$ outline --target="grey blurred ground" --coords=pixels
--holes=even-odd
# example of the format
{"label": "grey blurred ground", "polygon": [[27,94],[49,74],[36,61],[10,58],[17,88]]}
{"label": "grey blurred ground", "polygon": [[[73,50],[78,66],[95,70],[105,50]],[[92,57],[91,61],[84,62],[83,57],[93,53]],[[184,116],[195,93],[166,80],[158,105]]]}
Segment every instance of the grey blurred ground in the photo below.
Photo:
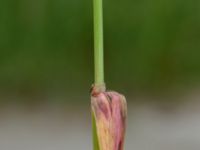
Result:
{"label": "grey blurred ground", "polygon": [[[34,109],[8,105],[8,107],[3,107],[1,110],[0,119],[0,150],[88,150],[92,149],[90,125],[90,113],[86,105],[81,108],[80,106],[53,106],[53,107],[44,105]],[[144,97],[137,97],[138,101],[137,103],[131,102],[131,98],[129,96],[129,113],[126,143],[126,150],[199,150],[200,146],[200,104],[199,100],[200,96],[199,90],[198,89],[191,92],[187,92],[179,98],[182,102],[176,105],[172,103],[161,104],[150,102],[141,103],[149,98]]]}

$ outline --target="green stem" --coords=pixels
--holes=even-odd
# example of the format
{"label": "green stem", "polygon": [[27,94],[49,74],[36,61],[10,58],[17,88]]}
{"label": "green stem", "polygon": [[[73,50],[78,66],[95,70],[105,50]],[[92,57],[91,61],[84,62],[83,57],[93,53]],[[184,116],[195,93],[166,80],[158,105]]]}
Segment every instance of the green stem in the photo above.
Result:
{"label": "green stem", "polygon": [[[95,79],[94,84],[97,85],[103,85],[104,83],[104,63],[103,40],[103,9],[102,0],[93,0],[93,4],[94,22],[94,69]],[[92,114],[92,119],[93,137],[93,150],[99,150],[99,146],[96,129],[96,124],[94,114]]]}
{"label": "green stem", "polygon": [[98,85],[104,84],[104,61],[103,54],[104,56],[103,47],[103,9],[102,0],[93,0],[93,4],[94,20],[94,53],[95,75],[95,84]]}
{"label": "green stem", "polygon": [[92,113],[92,125],[93,139],[93,150],[99,150],[99,144],[97,134],[96,123],[95,118],[93,112]]}

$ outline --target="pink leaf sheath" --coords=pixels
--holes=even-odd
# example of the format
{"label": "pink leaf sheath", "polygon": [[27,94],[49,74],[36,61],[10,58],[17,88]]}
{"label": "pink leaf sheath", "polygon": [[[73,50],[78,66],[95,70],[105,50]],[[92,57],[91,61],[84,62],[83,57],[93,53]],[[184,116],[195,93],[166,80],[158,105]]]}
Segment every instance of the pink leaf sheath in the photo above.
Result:
{"label": "pink leaf sheath", "polygon": [[107,92],[105,92],[103,88],[99,89],[100,88],[93,87],[91,93],[91,100],[92,110],[94,114],[96,123],[97,130],[97,134],[99,143],[100,150],[123,150],[124,144],[124,139],[126,126],[127,108],[126,100],[124,96],[118,93],[113,91]]}

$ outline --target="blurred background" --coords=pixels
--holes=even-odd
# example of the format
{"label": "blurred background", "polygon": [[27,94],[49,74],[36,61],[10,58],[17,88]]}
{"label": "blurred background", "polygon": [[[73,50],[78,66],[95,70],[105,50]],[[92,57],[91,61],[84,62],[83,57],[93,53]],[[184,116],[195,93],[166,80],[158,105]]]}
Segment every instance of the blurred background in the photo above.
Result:
{"label": "blurred background", "polygon": [[[92,149],[90,117],[90,101],[89,90],[93,81],[93,37],[92,0],[73,0],[0,0],[0,150],[87,150]],[[128,102],[129,116],[126,143],[126,150],[199,150],[200,144],[200,48],[200,0],[150,0],[120,0],[116,1],[110,0],[104,0],[105,58],[105,72],[107,87],[125,94]]]}

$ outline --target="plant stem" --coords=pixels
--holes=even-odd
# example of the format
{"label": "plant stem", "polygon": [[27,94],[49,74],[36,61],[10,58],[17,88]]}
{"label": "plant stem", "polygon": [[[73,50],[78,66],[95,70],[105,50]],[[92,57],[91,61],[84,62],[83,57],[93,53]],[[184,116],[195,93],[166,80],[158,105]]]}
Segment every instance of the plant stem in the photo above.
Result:
{"label": "plant stem", "polygon": [[93,139],[93,150],[99,150],[99,143],[97,135],[96,122],[93,112],[92,113],[92,125]]}
{"label": "plant stem", "polygon": [[93,4],[94,22],[94,59],[95,69],[94,67],[95,73],[95,84],[98,85],[104,84],[104,61],[103,54],[104,56],[103,47],[103,9],[102,0],[93,0]]}
{"label": "plant stem", "polygon": [[[94,23],[94,72],[95,76],[94,81],[95,79],[94,84],[98,86],[100,85],[104,85],[104,63],[103,40],[103,9],[102,0],[93,0],[93,5]],[[93,138],[93,150],[99,150],[99,146],[97,134],[96,129],[96,123],[95,119],[94,114],[92,114],[92,118]]]}

